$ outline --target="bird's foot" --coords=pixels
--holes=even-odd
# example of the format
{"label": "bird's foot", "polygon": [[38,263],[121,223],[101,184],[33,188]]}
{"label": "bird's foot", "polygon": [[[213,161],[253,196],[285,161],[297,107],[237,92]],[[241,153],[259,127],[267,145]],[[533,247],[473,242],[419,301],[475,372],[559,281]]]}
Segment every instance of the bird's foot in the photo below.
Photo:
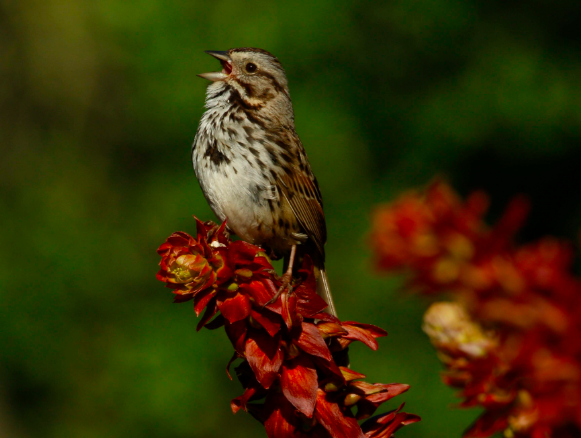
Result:
{"label": "bird's foot", "polygon": [[288,294],[291,294],[293,290],[291,283],[292,279],[292,273],[287,272],[280,278],[281,282],[281,285],[276,293],[263,307],[265,307],[277,301],[283,292],[288,288]]}
{"label": "bird's foot", "polygon": [[288,266],[286,271],[284,275],[280,277],[281,285],[276,293],[265,305],[266,306],[275,302],[276,302],[283,292],[288,288],[288,294],[283,297],[283,299],[288,299],[288,295],[292,293],[293,289],[291,284],[295,254],[296,254],[296,245],[292,245]]}

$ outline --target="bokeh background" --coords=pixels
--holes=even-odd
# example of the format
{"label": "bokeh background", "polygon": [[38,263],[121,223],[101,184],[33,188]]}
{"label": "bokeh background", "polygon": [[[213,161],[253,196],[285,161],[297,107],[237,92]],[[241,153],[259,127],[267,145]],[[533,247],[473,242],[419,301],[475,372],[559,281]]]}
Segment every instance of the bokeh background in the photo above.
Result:
{"label": "bokeh background", "polygon": [[255,45],[277,54],[289,76],[298,129],[323,192],[329,231],[328,271],[342,317],[377,324],[390,332],[376,353],[354,346],[353,365],[373,381],[410,383],[413,388],[390,405],[406,399],[406,410],[422,415],[424,422],[400,431],[402,437],[458,437],[479,412],[452,410],[453,392],[439,383],[439,364],[420,326],[424,301],[401,292],[401,278],[379,278],[372,270],[366,240],[372,208],[412,187],[423,186],[438,174],[447,177],[462,194],[483,188],[493,196],[492,221],[515,193],[528,193],[533,203],[532,215],[520,237],[527,241],[548,233],[576,241],[581,219],[581,148],[581,3],[577,1],[521,0],[397,0],[378,2],[320,0],[292,2],[118,0],[0,0],[0,435],[10,437],[265,437],[262,427],[244,412],[233,417],[228,401],[242,392],[238,382],[229,382],[224,370],[231,348],[223,332],[195,331],[196,320],[191,304],[172,305],[172,294],[155,280],[158,258],[154,250],[173,230],[195,231],[192,215],[212,219],[190,166],[190,148],[202,111],[206,83],[194,74],[219,69],[219,65],[202,51]]}

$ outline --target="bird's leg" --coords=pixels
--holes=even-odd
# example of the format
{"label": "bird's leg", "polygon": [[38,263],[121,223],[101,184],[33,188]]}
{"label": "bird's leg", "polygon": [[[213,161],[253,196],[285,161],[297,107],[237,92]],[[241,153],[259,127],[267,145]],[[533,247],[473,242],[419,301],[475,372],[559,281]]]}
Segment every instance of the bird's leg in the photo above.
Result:
{"label": "bird's leg", "polygon": [[292,292],[292,286],[289,284],[291,283],[294,264],[294,260],[296,255],[296,250],[297,246],[293,244],[289,258],[288,266],[286,271],[281,278],[281,285],[276,294],[264,305],[266,306],[273,303],[279,298],[283,291],[287,288]]}
{"label": "bird's leg", "polygon": [[296,254],[297,245],[293,245],[291,249],[288,266],[286,271],[281,278],[282,282],[282,284],[280,288],[278,294],[283,289],[289,285],[292,279],[293,268],[294,266],[294,262]]}

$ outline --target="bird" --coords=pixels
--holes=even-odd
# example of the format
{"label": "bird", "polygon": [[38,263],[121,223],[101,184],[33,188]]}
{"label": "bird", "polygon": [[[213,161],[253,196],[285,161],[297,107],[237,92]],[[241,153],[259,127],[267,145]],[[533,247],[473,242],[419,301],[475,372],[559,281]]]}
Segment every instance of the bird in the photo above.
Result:
{"label": "bird", "polygon": [[202,78],[211,81],[206,90],[205,111],[200,121],[192,147],[192,160],[195,173],[206,200],[220,221],[226,220],[228,229],[245,241],[267,249],[274,258],[284,257],[285,272],[276,299],[284,287],[290,287],[294,267],[306,253],[313,261],[318,293],[328,305],[327,312],[337,316],[325,268],[326,224],[321,193],[301,141],[295,129],[294,114],[286,73],[278,59],[266,50],[247,47],[220,51],[205,51],[221,63],[222,71],[198,74]]}

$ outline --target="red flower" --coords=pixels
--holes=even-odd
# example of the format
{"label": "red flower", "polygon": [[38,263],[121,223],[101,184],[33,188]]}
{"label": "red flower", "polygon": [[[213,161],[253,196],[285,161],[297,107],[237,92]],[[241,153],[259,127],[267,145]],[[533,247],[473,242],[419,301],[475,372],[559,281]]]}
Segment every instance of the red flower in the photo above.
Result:
{"label": "red flower", "polygon": [[[175,232],[159,247],[157,252],[162,256],[160,267],[157,277],[160,281],[166,282],[166,286],[173,289],[175,294],[191,299],[193,294],[212,286],[220,279],[221,284],[230,273],[226,264],[225,243],[227,239],[224,226],[212,230],[212,237],[209,243],[207,239],[201,239],[198,233],[198,241],[184,232]],[[197,219],[198,225],[198,231],[205,230],[205,226]],[[181,301],[182,297],[177,299]]]}
{"label": "red flower", "polygon": [[[162,257],[158,278],[177,295],[179,301],[193,300],[196,313],[205,312],[197,327],[218,328],[222,326],[236,351],[228,366],[237,359],[243,360],[236,368],[236,374],[246,391],[230,403],[234,414],[241,409],[249,411],[264,424],[268,437],[387,437],[404,425],[419,421],[419,417],[402,413],[389,413],[367,421],[363,427],[370,432],[364,434],[357,420],[369,417],[383,403],[408,389],[409,385],[391,384],[372,384],[356,381],[366,376],[339,366],[345,359],[348,346],[352,341],[361,341],[374,350],[378,347],[376,338],[385,336],[386,332],[375,326],[353,322],[343,322],[324,312],[327,304],[316,293],[316,283],[311,260],[306,256],[294,282],[292,293],[284,292],[276,302],[270,303],[281,283],[268,259],[260,248],[240,241],[230,242],[224,227],[198,221],[196,239],[183,232],[173,234],[157,251]],[[357,416],[351,411],[357,405]]]}
{"label": "red flower", "polygon": [[426,312],[424,328],[438,350],[446,368],[444,382],[461,390],[462,407],[481,406],[486,411],[466,433],[467,437],[486,437],[504,429],[507,436],[524,437],[557,437],[581,434],[581,281],[571,274],[571,245],[548,238],[527,246],[517,247],[511,239],[528,212],[528,204],[520,198],[512,202],[499,222],[491,229],[481,220],[489,202],[482,193],[473,194],[464,202],[445,184],[438,182],[428,188],[425,194],[413,193],[377,211],[374,220],[373,242],[378,268],[385,270],[405,269],[411,273],[410,287],[425,294],[450,293],[461,304],[439,303]]}

